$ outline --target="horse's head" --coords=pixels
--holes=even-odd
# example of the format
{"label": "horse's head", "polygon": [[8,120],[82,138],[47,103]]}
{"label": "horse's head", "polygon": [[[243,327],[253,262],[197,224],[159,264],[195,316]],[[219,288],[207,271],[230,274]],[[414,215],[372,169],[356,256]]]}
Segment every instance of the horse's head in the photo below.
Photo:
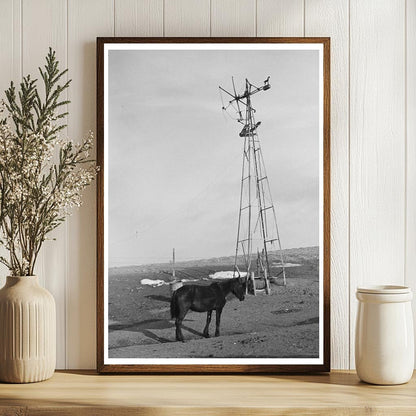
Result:
{"label": "horse's head", "polygon": [[240,277],[233,279],[232,289],[231,290],[234,295],[241,301],[245,300],[246,286],[246,282]]}

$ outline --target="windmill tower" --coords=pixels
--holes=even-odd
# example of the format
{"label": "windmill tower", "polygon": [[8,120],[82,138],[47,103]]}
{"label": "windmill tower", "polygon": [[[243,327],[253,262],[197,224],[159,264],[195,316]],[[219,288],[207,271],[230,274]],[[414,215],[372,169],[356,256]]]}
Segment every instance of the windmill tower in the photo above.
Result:
{"label": "windmill tower", "polygon": [[[236,111],[237,115],[236,121],[244,126],[238,136],[243,139],[243,154],[238,224],[234,266],[234,275],[239,276],[243,269],[252,282],[254,295],[256,292],[256,279],[264,279],[266,293],[270,293],[270,278],[276,278],[282,275],[284,285],[286,285],[286,278],[283,254],[278,229],[276,211],[273,202],[260,142],[257,130],[262,122],[255,120],[255,110],[252,105],[252,96],[259,92],[266,91],[271,88],[268,77],[259,88],[245,79],[245,91],[241,94],[237,94],[233,78],[233,93],[219,86],[220,90],[232,97],[227,106],[221,107],[226,111],[231,107]],[[282,268],[276,276],[272,276],[271,270],[272,262],[271,251],[278,252],[278,259],[272,263]]]}

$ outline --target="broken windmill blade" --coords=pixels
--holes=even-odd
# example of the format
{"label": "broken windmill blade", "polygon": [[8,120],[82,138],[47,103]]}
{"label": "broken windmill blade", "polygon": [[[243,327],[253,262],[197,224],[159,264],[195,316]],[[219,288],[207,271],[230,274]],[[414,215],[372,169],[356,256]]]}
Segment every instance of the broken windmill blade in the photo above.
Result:
{"label": "broken windmill blade", "polygon": [[[245,269],[246,275],[252,277],[257,271],[257,276],[251,281],[264,280],[264,291],[270,294],[270,279],[276,279],[282,274],[284,286],[286,283],[286,277],[283,253],[280,240],[275,207],[272,199],[269,181],[266,171],[263,155],[257,130],[261,123],[255,121],[255,110],[252,105],[252,96],[260,92],[269,90],[271,88],[269,76],[260,87],[251,83],[246,78],[244,93],[238,94],[235,87],[234,79],[232,78],[233,92],[228,91],[220,86],[219,88],[230,97],[227,107],[223,106],[223,110],[227,111],[230,106],[237,112],[237,122],[244,125],[238,136],[244,139],[242,171],[241,178],[237,235],[234,266],[234,276],[240,276],[240,270]],[[276,265],[282,269],[277,276],[273,276],[271,269],[271,250],[276,250],[279,254]],[[256,293],[256,284],[253,282],[253,292]],[[243,259],[239,266],[239,259]],[[255,257],[256,249],[258,253]]]}

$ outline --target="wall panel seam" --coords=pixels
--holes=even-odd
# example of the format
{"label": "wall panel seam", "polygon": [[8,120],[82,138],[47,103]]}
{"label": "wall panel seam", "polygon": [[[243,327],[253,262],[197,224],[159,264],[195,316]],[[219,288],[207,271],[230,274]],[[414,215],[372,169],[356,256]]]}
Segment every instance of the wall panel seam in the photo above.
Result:
{"label": "wall panel seam", "polygon": [[306,0],[303,0],[303,37],[307,36],[306,35]]}
{"label": "wall panel seam", "polygon": [[23,76],[23,0],[20,0],[20,23],[19,21],[20,29],[20,75],[20,81],[22,80]]}
{"label": "wall panel seam", "polygon": [[351,338],[351,279],[350,275],[351,267],[351,0],[348,0],[348,136],[348,207],[348,269],[347,273],[348,281],[348,369],[351,369],[351,347],[352,343]]}
{"label": "wall panel seam", "polygon": [[209,25],[209,34],[211,38],[212,36],[212,0],[210,0],[209,3],[209,20],[210,18]]}
{"label": "wall panel seam", "polygon": [[404,0],[404,143],[404,189],[405,193],[404,204],[404,251],[403,255],[404,267],[404,277],[403,281],[406,286],[407,282],[407,227],[408,223],[407,218],[408,184],[408,177],[407,173],[408,167],[408,134],[407,130],[408,110],[407,100],[408,96],[407,90],[408,78],[407,64],[408,56],[407,43],[408,39],[407,22],[407,0]]}
{"label": "wall panel seam", "polygon": [[[68,330],[67,319],[68,313],[67,309],[68,305],[67,298],[67,292],[68,270],[68,262],[69,254],[68,247],[69,225],[67,219],[65,222],[65,264],[64,287],[64,322],[65,326],[64,337],[64,346],[65,350],[64,353],[65,361],[64,365],[66,370],[68,367],[68,357],[67,350],[68,352],[67,339],[67,334]],[[66,31],[66,60],[67,68],[69,68],[69,5],[70,0],[66,0],[66,22],[67,26]],[[66,92],[67,100],[69,99],[68,92]],[[70,75],[67,72],[67,81]],[[67,134],[69,133],[67,129]]]}

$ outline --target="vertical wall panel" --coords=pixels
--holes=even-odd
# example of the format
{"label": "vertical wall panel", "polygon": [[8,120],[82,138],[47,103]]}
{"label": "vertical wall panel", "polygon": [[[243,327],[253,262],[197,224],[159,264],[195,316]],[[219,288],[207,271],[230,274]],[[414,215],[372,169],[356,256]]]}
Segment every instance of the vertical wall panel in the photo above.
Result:
{"label": "vertical wall panel", "polygon": [[[69,222],[68,250],[67,317],[67,368],[94,368],[96,352],[96,189],[95,182],[84,193],[83,204],[80,209],[75,211]],[[68,20],[69,24],[68,41],[68,61],[70,69],[69,76],[73,79],[69,93],[69,98],[71,102],[69,106],[69,136],[76,142],[80,141],[90,130],[95,131],[96,117],[96,36],[112,36],[114,32],[114,0],[68,0]]]}
{"label": "vertical wall panel", "polygon": [[115,0],[115,36],[163,36],[163,0]]}
{"label": "vertical wall panel", "polygon": [[404,40],[405,4],[404,0],[367,1],[351,0],[351,20],[350,137],[350,290],[351,301],[350,366],[354,367],[354,341],[356,310],[355,290],[356,286],[387,283],[404,284],[405,236],[405,67]]}
{"label": "vertical wall panel", "polygon": [[[38,67],[44,65],[49,46],[56,51],[57,58],[60,62],[60,68],[65,69],[67,65],[67,31],[66,0],[39,0],[35,2],[28,0],[23,0],[22,7],[22,49],[23,63],[22,67],[23,75],[31,74],[35,78],[40,78]],[[50,234],[44,243],[38,261],[36,272],[42,285],[51,291],[55,299],[57,312],[57,368],[65,368],[66,342],[65,324],[66,320],[66,295],[65,291],[66,271],[66,249],[67,225],[64,224]],[[66,135],[66,129],[61,134]],[[52,241],[53,237],[57,241]]]}
{"label": "vertical wall panel", "polygon": [[13,25],[14,21],[13,8],[13,0],[0,0],[0,6],[1,10],[0,17],[0,95],[1,99],[5,99],[4,91],[9,85],[10,81],[14,78],[13,63],[14,35]]}
{"label": "vertical wall panel", "polygon": [[284,0],[257,0],[257,36],[262,37],[275,37],[298,36],[304,36],[304,0],[294,0],[290,1]]}
{"label": "vertical wall panel", "polygon": [[246,36],[251,37],[256,36],[256,0],[211,0],[211,35],[215,37],[227,36],[242,37]]}
{"label": "vertical wall panel", "polygon": [[[21,0],[0,0],[0,6],[1,10],[0,17],[0,99],[5,99],[4,91],[8,88],[12,79],[17,85],[20,81],[21,75]],[[6,277],[9,273],[7,267],[0,263],[0,288],[5,284]],[[6,250],[0,248],[0,254],[8,258]]]}
{"label": "vertical wall panel", "polygon": [[20,82],[21,72],[21,0],[0,0],[0,6],[1,10],[0,17],[0,95],[1,99],[5,99],[4,90],[8,88],[12,80],[16,83]]}
{"label": "vertical wall panel", "polygon": [[210,0],[165,0],[164,5],[164,35],[168,37],[173,36],[191,37],[194,36],[210,36]]}
{"label": "vertical wall panel", "polygon": [[305,36],[331,36],[331,42],[331,366],[336,369],[349,368],[349,362],[349,222],[349,77],[349,0],[306,0],[305,9]]}
{"label": "vertical wall panel", "polygon": [[[406,12],[407,22],[406,26],[407,30],[406,39],[407,53],[407,68],[406,72],[407,96],[407,115],[406,119],[407,125],[407,184],[406,188],[407,192],[406,227],[406,285],[409,285],[416,293],[416,0],[406,0],[407,8]],[[415,324],[416,322],[416,295],[413,300],[413,309]]]}

